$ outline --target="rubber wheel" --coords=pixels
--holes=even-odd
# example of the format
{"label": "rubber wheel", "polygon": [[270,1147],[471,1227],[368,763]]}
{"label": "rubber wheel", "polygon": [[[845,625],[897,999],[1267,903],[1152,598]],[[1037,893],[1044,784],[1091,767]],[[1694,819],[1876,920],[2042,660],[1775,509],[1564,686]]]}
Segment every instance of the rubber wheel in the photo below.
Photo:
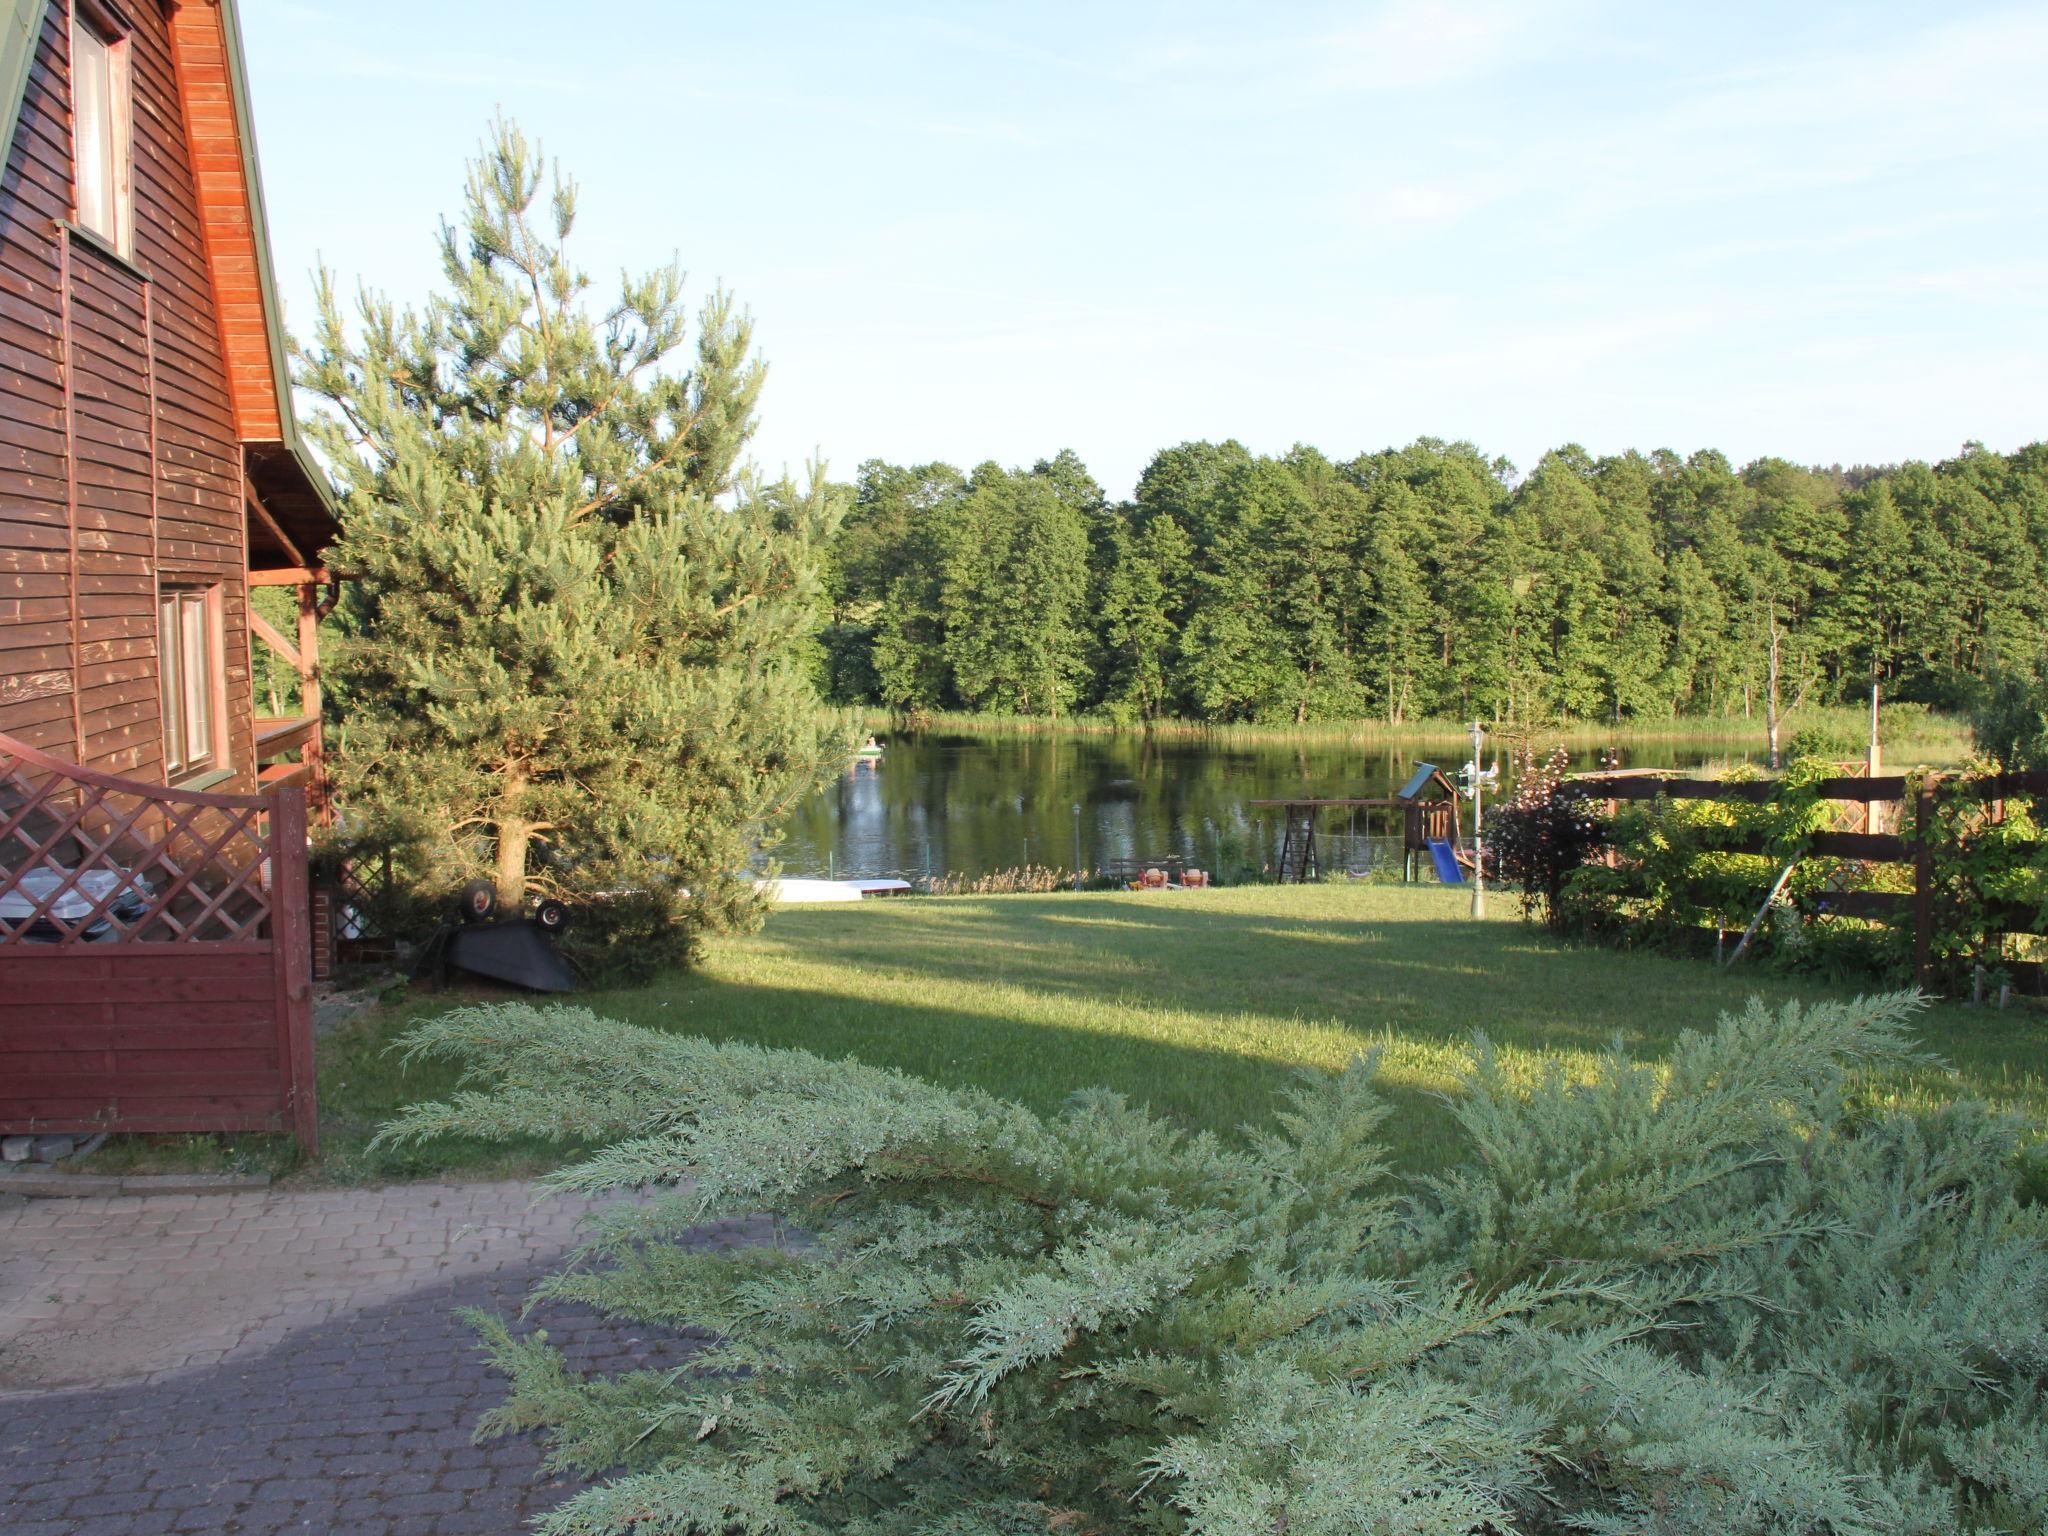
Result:
{"label": "rubber wheel", "polygon": [[566,929],[570,920],[570,908],[560,900],[550,899],[541,902],[535,912],[534,920],[541,929],[550,933],[558,933]]}
{"label": "rubber wheel", "polygon": [[497,897],[495,887],[492,882],[481,878],[470,882],[463,887],[460,899],[461,912],[465,921],[475,922],[489,919],[497,908]]}

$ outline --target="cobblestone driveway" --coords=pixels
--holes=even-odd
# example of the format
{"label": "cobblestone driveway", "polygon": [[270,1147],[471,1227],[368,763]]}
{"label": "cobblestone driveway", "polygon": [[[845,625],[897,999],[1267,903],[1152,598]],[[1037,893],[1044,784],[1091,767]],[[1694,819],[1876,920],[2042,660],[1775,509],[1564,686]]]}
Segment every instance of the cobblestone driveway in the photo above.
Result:
{"label": "cobblestone driveway", "polygon": [[[12,1536],[168,1536],[188,1532],[452,1536],[515,1532],[575,1486],[537,1477],[541,1449],[530,1438],[472,1446],[474,1423],[503,1393],[450,1313],[461,1304],[514,1308],[533,1279],[568,1245],[583,1207],[560,1201],[533,1208],[524,1185],[482,1185],[320,1193],[38,1202],[0,1213],[0,1529]],[[689,1338],[612,1325],[583,1310],[553,1307],[532,1318],[582,1363],[604,1369],[675,1362],[689,1353]],[[707,1243],[746,1242],[754,1229],[737,1223],[704,1232]]]}

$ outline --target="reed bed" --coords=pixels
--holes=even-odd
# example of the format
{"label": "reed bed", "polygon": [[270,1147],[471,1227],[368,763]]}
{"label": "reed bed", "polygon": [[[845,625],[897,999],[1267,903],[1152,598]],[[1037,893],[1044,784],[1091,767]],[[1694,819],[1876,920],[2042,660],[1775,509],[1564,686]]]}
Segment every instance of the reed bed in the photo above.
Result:
{"label": "reed bed", "polygon": [[[1393,725],[1379,720],[1324,721],[1301,724],[1225,723],[1170,718],[1140,724],[1092,713],[1055,717],[992,713],[934,712],[909,718],[871,709],[858,712],[862,730],[890,732],[1005,735],[1060,734],[1143,734],[1229,746],[1284,745],[1372,747],[1407,745],[1434,748],[1469,743],[1470,722],[1414,719]],[[1483,722],[1490,740],[1591,751],[1606,747],[1670,745],[1756,757],[1766,750],[1766,726],[1761,714],[1750,717],[1683,717],[1602,722]],[[1884,748],[1893,762],[1960,762],[1971,751],[1967,722],[1913,708],[1885,718]],[[1805,708],[1781,722],[1781,742],[1788,744],[1803,731],[1824,734],[1844,753],[1868,739],[1868,713],[1859,707]]]}

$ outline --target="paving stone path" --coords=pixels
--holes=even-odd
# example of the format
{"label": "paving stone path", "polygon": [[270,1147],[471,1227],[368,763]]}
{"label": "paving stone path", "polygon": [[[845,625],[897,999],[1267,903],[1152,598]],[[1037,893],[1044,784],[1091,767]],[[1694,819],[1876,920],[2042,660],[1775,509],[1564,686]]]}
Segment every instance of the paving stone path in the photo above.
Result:
{"label": "paving stone path", "polygon": [[[0,1528],[10,1536],[156,1536],[347,1532],[352,1536],[510,1536],[578,1485],[538,1475],[542,1448],[529,1437],[472,1445],[477,1418],[504,1395],[452,1311],[469,1304],[509,1311],[568,1245],[587,1206],[559,1200],[535,1206],[528,1186],[496,1185],[35,1202],[0,1213]],[[690,1336],[611,1324],[580,1308],[544,1307],[531,1318],[584,1367],[611,1370],[680,1362],[694,1346]],[[707,1245],[758,1240],[757,1226],[732,1222],[701,1233]]]}

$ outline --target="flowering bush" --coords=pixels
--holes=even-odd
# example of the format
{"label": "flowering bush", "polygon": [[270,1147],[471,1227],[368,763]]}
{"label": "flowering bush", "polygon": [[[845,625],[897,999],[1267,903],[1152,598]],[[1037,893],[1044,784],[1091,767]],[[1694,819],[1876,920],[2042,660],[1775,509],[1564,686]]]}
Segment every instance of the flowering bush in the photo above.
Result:
{"label": "flowering bush", "polygon": [[1519,884],[1524,915],[1541,917],[1553,929],[1568,925],[1561,897],[1569,877],[1592,857],[1606,839],[1606,827],[1594,816],[1589,800],[1565,777],[1569,759],[1560,747],[1539,768],[1523,777],[1506,805],[1497,811],[1486,840],[1500,878]]}

